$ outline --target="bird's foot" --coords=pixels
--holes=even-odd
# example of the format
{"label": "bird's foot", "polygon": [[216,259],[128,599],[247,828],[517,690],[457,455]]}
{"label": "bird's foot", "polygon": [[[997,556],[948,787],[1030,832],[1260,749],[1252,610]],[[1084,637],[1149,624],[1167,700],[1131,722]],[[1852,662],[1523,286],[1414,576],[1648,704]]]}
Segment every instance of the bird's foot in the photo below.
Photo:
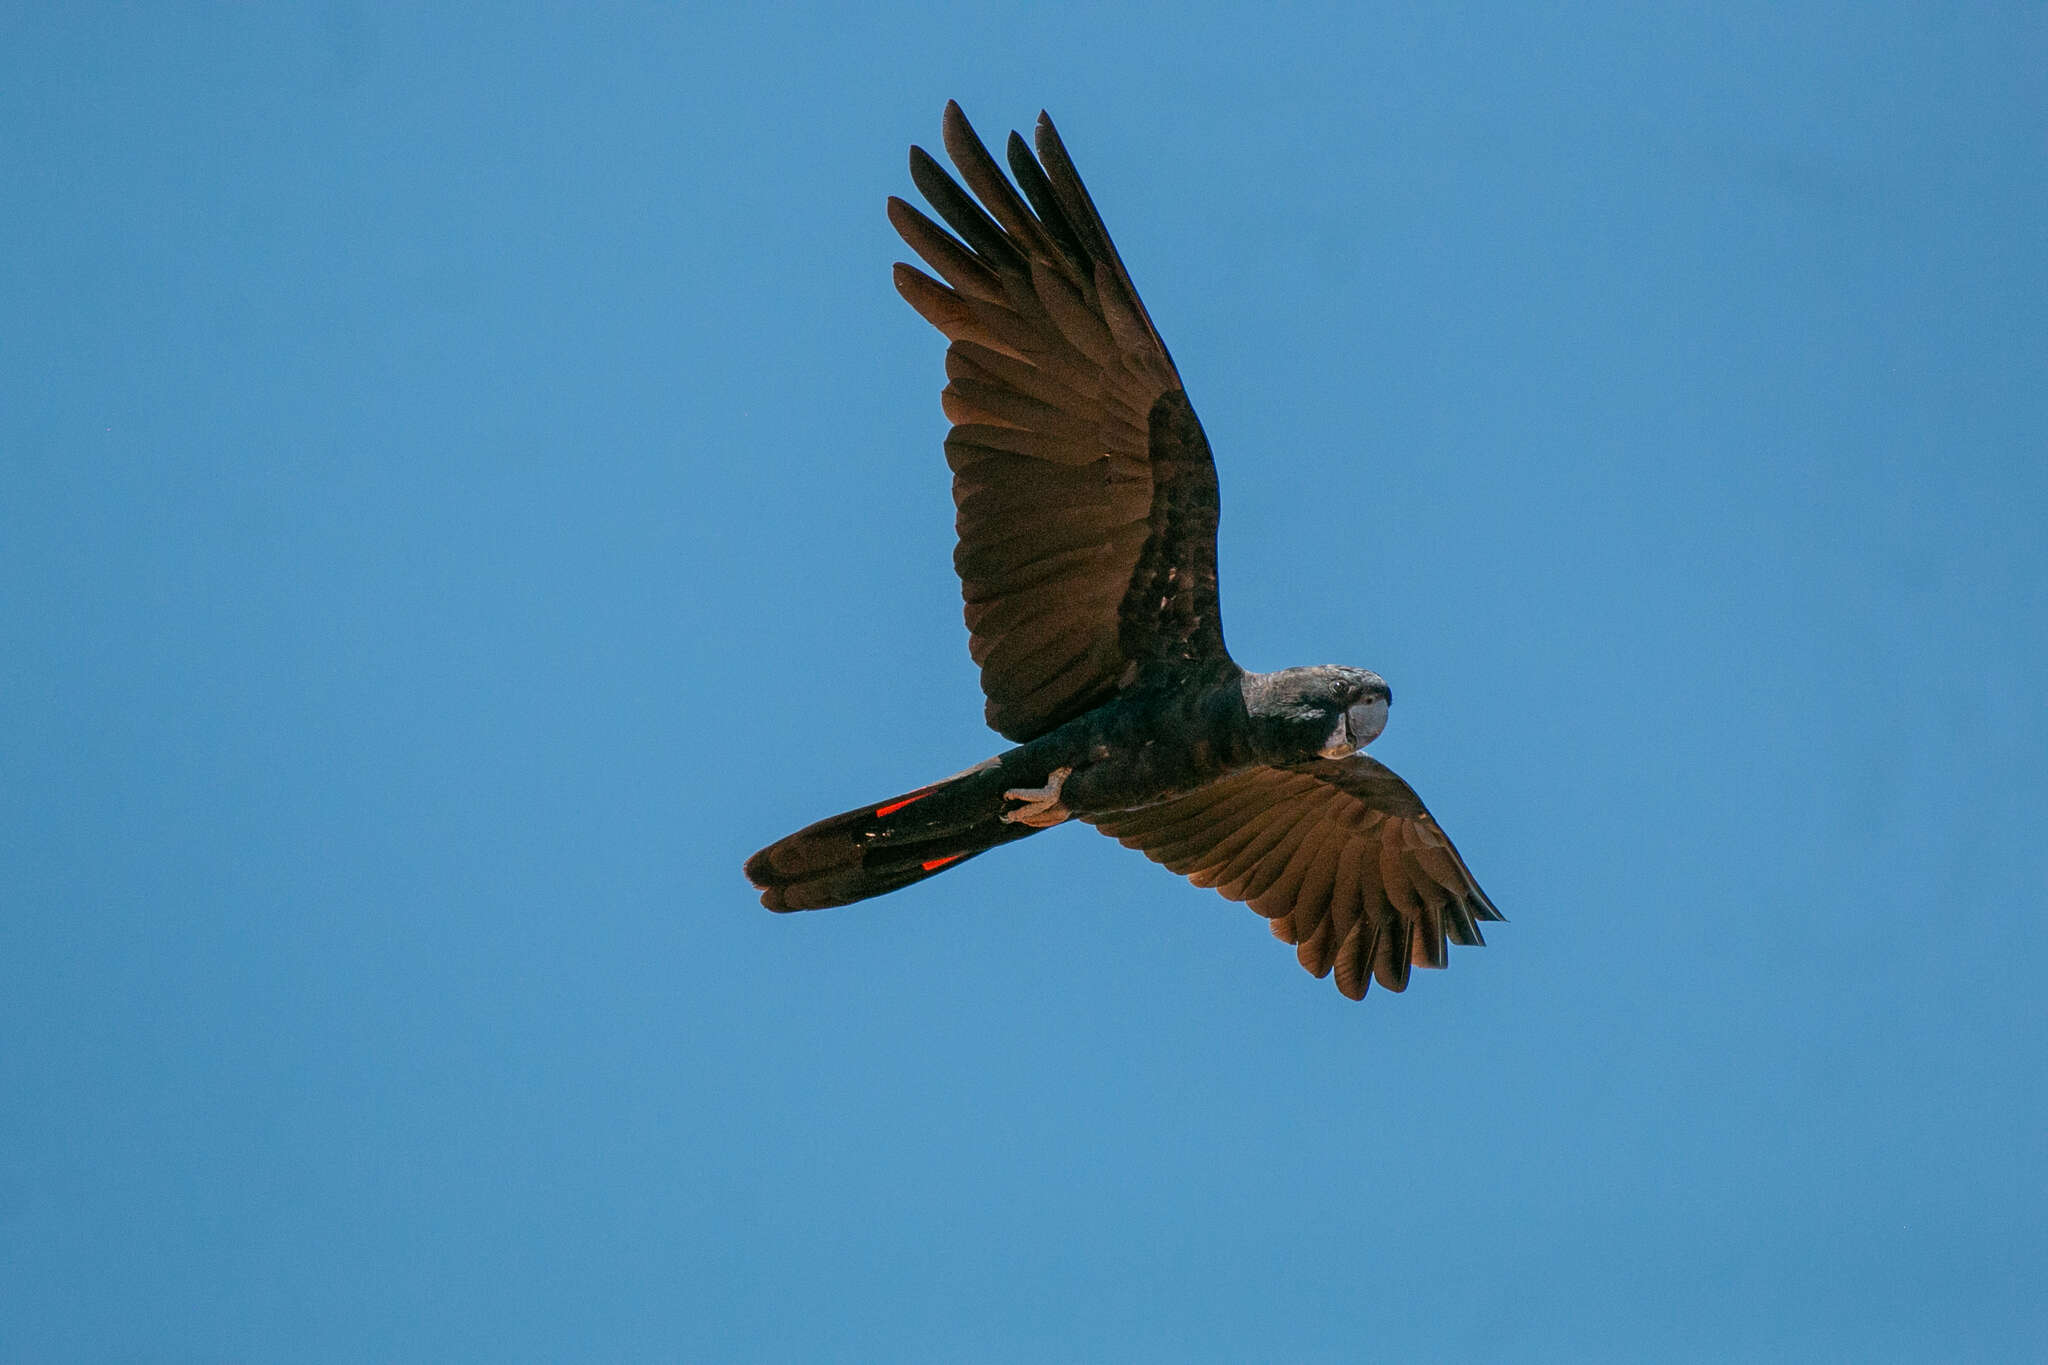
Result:
{"label": "bird's foot", "polygon": [[1011,823],[1020,823],[1036,828],[1050,827],[1069,819],[1072,813],[1060,803],[1061,789],[1073,770],[1069,765],[1053,770],[1043,788],[1021,788],[1004,791],[1005,799],[1022,802],[1018,809],[1002,812],[1001,820]]}

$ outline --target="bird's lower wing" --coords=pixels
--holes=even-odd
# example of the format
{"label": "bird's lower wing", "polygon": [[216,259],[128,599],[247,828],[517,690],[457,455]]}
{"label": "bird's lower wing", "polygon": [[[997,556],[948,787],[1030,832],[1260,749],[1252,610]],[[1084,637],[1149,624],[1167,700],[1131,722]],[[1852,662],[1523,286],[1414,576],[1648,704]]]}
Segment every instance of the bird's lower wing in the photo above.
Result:
{"label": "bird's lower wing", "polygon": [[1361,999],[1374,979],[1391,992],[1405,989],[1411,966],[1440,968],[1448,964],[1447,944],[1482,945],[1478,922],[1502,918],[1413,790],[1386,766],[1361,753],[1350,758],[1245,770],[1183,797],[1142,809],[1086,818],[1105,833],[1170,869],[1266,915],[1276,936],[1296,946],[1301,965],[1319,978],[1332,972],[1343,995]]}

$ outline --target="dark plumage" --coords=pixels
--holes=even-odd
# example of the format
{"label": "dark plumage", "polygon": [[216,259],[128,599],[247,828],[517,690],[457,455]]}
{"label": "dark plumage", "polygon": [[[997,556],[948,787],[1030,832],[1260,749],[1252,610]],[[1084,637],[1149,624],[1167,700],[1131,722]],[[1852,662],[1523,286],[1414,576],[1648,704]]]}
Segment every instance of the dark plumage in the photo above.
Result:
{"label": "dark plumage", "polygon": [[1360,751],[1382,728],[1391,694],[1377,674],[1335,665],[1248,674],[1229,657],[1221,631],[1214,558],[1219,499],[1210,448],[1173,364],[1049,118],[1036,127],[1037,156],[1012,132],[1007,180],[955,103],[947,105],[943,139],[966,191],[920,148],[911,149],[911,178],[946,226],[892,197],[889,220],[939,279],[898,263],[894,280],[906,300],[950,339],[944,394],[959,541],[954,557],[990,726],[1019,746],[934,785],[819,822],[754,854],[745,870],[771,910],[837,906],[907,886],[994,847],[1074,817],[1266,916],[1307,969],[1358,999],[1373,980],[1402,991],[1411,966],[1444,967],[1448,943],[1481,944],[1477,922],[1501,918],[1408,784]]}

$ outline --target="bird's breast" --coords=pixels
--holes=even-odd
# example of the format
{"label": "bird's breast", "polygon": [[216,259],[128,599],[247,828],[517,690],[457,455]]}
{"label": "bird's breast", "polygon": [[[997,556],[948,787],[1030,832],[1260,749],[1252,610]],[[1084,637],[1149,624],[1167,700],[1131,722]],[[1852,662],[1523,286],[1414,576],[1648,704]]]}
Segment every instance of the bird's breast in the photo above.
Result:
{"label": "bird's breast", "polygon": [[1086,727],[1085,741],[1071,746],[1081,757],[1063,790],[1063,801],[1078,814],[1138,808],[1195,790],[1257,760],[1250,747],[1248,722],[1235,689],[1220,693],[1210,688],[1163,689],[1122,697],[1071,724]]}

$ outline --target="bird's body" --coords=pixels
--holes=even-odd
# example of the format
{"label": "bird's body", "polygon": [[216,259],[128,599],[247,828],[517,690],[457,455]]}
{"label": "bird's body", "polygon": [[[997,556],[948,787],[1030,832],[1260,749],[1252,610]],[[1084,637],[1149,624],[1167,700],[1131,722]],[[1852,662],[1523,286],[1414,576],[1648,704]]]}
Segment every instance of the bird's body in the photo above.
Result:
{"label": "bird's body", "polygon": [[1012,187],[954,105],[947,106],[946,145],[975,199],[915,147],[911,174],[953,233],[894,199],[890,219],[945,283],[899,264],[898,290],[951,340],[945,401],[960,543],[955,556],[991,725],[1018,745],[942,782],[818,822],[754,854],[745,869],[771,910],[841,906],[922,880],[999,845],[1076,817],[1265,915],[1306,966],[1356,999],[1372,980],[1402,990],[1411,965],[1444,966],[1446,942],[1481,943],[1475,921],[1500,918],[1411,788],[1362,750],[1384,727],[1391,692],[1376,673],[1336,665],[1246,673],[1224,649],[1216,587],[1217,486],[1210,450],[1171,361],[1050,121],[1041,115],[1037,155],[1011,134]]}

